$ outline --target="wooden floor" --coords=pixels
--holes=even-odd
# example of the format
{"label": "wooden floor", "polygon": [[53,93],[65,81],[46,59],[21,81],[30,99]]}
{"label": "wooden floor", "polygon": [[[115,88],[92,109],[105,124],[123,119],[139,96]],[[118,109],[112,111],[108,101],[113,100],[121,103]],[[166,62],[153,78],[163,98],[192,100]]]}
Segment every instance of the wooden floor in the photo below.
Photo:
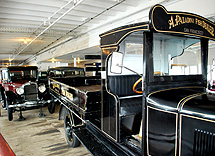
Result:
{"label": "wooden floor", "polygon": [[38,117],[39,113],[39,109],[24,111],[23,116],[27,119],[23,121],[18,121],[18,112],[13,113],[13,121],[8,121],[7,116],[7,111],[1,108],[1,102],[0,104],[1,111],[0,124],[0,132],[11,148],[17,156],[66,156],[70,155],[73,156],[90,156],[89,152],[82,146],[75,148],[68,147],[64,135],[65,135],[63,125],[63,121],[58,119],[58,112],[59,108],[58,107],[56,113],[52,114],[49,113],[46,106],[43,109],[46,116],[41,118]]}

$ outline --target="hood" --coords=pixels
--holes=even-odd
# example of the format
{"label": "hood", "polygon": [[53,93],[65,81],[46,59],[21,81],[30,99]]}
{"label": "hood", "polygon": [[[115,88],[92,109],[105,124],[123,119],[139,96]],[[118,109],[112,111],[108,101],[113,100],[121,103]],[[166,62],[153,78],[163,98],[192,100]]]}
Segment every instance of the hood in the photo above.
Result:
{"label": "hood", "polygon": [[157,108],[168,111],[176,112],[182,114],[189,115],[206,118],[213,119],[211,118],[215,119],[215,96],[213,95],[208,94],[205,92],[203,87],[183,87],[179,88],[175,88],[164,90],[159,91],[149,94],[147,98],[148,106],[156,107]]}
{"label": "hood", "polygon": [[22,85],[30,81],[28,80],[23,80],[19,81],[15,81],[11,83],[10,84],[17,88],[21,87]]}
{"label": "hood", "polygon": [[28,80],[20,80],[22,81],[18,80],[20,81],[16,81],[6,84],[5,87],[5,91],[11,91],[15,93],[17,93],[16,90],[17,88],[22,87],[22,85],[27,83],[30,81]]}

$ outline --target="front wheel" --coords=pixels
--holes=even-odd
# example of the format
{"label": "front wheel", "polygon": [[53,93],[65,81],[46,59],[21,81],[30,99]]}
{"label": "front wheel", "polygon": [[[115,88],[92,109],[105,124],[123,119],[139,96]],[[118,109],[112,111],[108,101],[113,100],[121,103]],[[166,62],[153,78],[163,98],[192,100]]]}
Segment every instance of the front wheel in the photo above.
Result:
{"label": "front wheel", "polygon": [[1,86],[0,94],[0,98],[2,105],[3,108],[6,108],[6,104],[4,92],[3,88]]}
{"label": "front wheel", "polygon": [[74,148],[79,146],[80,144],[80,143],[76,136],[74,134],[73,136],[72,124],[72,120],[71,122],[69,112],[67,109],[64,114],[64,127],[66,139],[69,146]]}
{"label": "front wheel", "polygon": [[13,108],[10,108],[9,105],[11,105],[11,101],[5,96],[5,99],[7,111],[8,120],[11,121],[13,120]]}

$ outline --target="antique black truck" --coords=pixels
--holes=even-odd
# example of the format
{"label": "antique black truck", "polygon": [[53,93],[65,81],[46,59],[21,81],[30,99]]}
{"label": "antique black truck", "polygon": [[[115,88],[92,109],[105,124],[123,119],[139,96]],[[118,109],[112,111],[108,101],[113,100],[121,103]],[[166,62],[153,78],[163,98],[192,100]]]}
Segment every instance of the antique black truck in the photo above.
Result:
{"label": "antique black truck", "polygon": [[139,23],[123,26],[101,34],[101,85],[86,85],[87,77],[75,77],[71,80],[57,78],[55,79],[50,79],[50,87],[62,105],[60,112],[64,114],[64,125],[66,137],[70,146],[75,147],[81,143],[87,148],[92,155],[170,155],[208,155],[214,155],[215,151],[215,96],[206,92],[207,84],[207,69],[208,51],[211,45],[215,44],[215,39],[214,34],[215,24],[207,19],[196,14],[181,12],[168,12],[162,5],[156,5],[150,9],[149,18],[149,22]]}

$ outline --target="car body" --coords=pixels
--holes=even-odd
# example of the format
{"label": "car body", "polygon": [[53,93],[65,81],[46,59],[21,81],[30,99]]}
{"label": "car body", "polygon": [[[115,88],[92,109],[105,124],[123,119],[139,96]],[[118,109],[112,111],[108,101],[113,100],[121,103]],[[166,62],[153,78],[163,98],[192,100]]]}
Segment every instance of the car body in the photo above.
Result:
{"label": "car body", "polygon": [[[2,80],[1,95],[5,101],[2,104],[3,108],[7,109],[8,119],[9,121],[13,120],[13,112],[18,111],[20,111],[20,115],[22,115],[21,112],[23,110],[29,109],[34,107],[43,106],[48,102],[50,102],[47,97],[46,85],[42,84],[38,84],[37,81],[38,67],[34,66],[8,66],[10,67],[1,68],[1,82]],[[45,99],[44,97],[46,97],[46,101]]]}
{"label": "car body", "polygon": [[[65,81],[66,80],[67,82],[67,79],[75,77],[77,78],[80,77],[84,77],[85,75],[85,73],[84,68],[72,67],[68,67],[69,66],[65,67],[58,67],[50,68],[47,70],[49,85],[51,98],[51,102],[48,106],[48,109],[50,113],[54,113],[55,111],[55,104],[60,102],[58,101],[60,100],[56,100],[59,95],[55,93],[52,89],[51,87],[50,89],[50,80],[53,79],[61,79]],[[53,82],[51,82],[55,84],[52,85],[55,85],[56,84]]]}

